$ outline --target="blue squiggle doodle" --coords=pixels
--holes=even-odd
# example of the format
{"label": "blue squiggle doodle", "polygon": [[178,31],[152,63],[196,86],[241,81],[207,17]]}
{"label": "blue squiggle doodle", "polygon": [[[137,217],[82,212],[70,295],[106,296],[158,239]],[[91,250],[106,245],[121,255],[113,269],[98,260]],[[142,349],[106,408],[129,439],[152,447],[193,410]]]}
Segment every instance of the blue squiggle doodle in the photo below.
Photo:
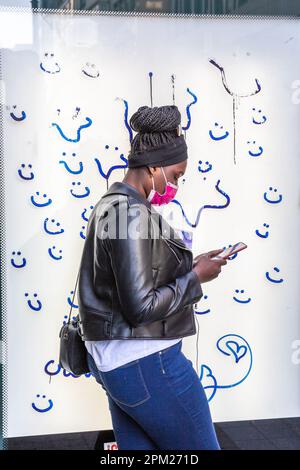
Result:
{"label": "blue squiggle doodle", "polygon": [[182,130],[188,130],[191,124],[191,118],[190,107],[195,104],[198,100],[196,95],[194,93],[193,94],[189,88],[187,88],[187,92],[193,97],[193,101],[186,106],[187,124],[186,126],[182,126]]}
{"label": "blue squiggle doodle", "polygon": [[61,370],[61,366],[58,364],[56,369],[57,370],[53,372],[49,370],[49,366],[55,363],[55,361],[53,360],[49,360],[46,364],[44,368],[44,372],[48,375],[52,376],[57,375],[60,371]]}
{"label": "blue squiggle doodle", "polygon": [[84,118],[86,119],[87,123],[80,126],[77,130],[77,136],[75,139],[71,139],[67,137],[66,136],[59,125],[55,123],[51,123],[52,126],[56,127],[60,134],[66,141],[71,142],[79,142],[81,137],[80,134],[82,129],[90,127],[92,124],[92,120],[88,117]]}
{"label": "blue squiggle doodle", "polygon": [[107,174],[104,173],[102,169],[102,166],[98,158],[96,158],[94,159],[97,165],[99,173],[101,174],[101,176],[107,180],[109,179],[111,173],[116,169],[122,169],[127,168],[128,164],[128,160],[123,156],[125,155],[121,154],[120,157],[121,160],[125,162],[125,165],[115,165],[111,167],[110,167]]}
{"label": "blue squiggle doodle", "polygon": [[123,101],[125,107],[124,112],[124,123],[129,135],[129,141],[131,142],[133,138],[133,133],[131,128],[128,122],[128,102],[124,99],[120,98],[116,98],[116,100],[120,100]]}
{"label": "blue squiggle doodle", "polygon": [[[222,385],[218,385],[216,379],[211,370],[207,365],[202,365],[201,368],[200,380],[202,380],[204,374],[204,370],[207,369],[209,373],[208,377],[212,377],[213,385],[204,386],[204,390],[211,389],[214,391],[208,401],[212,399],[215,394],[217,389],[224,389],[231,388],[237,386],[243,382],[248,376],[252,368],[253,358],[252,351],[250,346],[248,342],[242,336],[235,334],[228,334],[223,336],[218,340],[216,344],[219,351],[228,356],[233,355],[235,359],[235,363],[238,363],[247,353],[249,350],[250,358],[250,362],[249,367],[245,375],[239,380],[231,384]],[[221,340],[228,337],[236,337],[242,339],[247,345],[240,345],[237,341],[231,340],[225,342],[226,347],[229,349],[230,353],[222,349],[219,345]],[[241,350],[244,352],[240,355],[238,354]],[[233,345],[235,348],[234,350]]]}
{"label": "blue squiggle doodle", "polygon": [[202,210],[203,210],[207,208],[216,209],[222,209],[227,207],[230,203],[230,198],[228,194],[223,190],[219,188],[219,186],[220,180],[218,180],[215,186],[216,190],[226,198],[226,203],[222,205],[205,205],[200,208],[197,214],[197,215],[195,223],[190,222],[187,217],[181,204],[178,200],[174,199],[170,202],[176,204],[180,207],[182,214],[188,225],[194,228],[198,225],[200,217]]}

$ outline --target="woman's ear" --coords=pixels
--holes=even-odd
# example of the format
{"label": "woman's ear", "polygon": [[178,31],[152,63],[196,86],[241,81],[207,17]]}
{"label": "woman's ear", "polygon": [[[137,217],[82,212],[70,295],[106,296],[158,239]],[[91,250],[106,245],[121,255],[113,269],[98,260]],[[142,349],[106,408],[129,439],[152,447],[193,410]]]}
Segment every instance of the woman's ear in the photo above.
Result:
{"label": "woman's ear", "polygon": [[155,167],[148,167],[148,169],[151,177],[156,171],[158,169]]}

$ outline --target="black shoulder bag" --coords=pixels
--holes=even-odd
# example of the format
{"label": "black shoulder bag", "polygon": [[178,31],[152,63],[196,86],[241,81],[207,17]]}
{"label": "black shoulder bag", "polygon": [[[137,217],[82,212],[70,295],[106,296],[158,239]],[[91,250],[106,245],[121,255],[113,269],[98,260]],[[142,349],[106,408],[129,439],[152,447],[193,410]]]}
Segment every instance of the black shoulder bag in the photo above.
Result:
{"label": "black shoulder bag", "polygon": [[78,280],[79,273],[78,273],[68,320],[61,328],[59,335],[60,340],[59,363],[60,366],[67,371],[75,375],[79,376],[90,372],[87,361],[87,350],[85,346],[84,341],[81,336],[80,323],[81,323],[79,313],[75,319],[71,319],[72,306],[74,301]]}

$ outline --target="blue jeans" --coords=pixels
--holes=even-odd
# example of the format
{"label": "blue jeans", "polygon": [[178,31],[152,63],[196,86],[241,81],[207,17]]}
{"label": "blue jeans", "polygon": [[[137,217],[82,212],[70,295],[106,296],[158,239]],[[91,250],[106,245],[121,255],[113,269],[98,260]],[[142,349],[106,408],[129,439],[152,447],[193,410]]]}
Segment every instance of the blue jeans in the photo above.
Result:
{"label": "blue jeans", "polygon": [[119,450],[220,450],[220,448],[211,417],[208,401],[200,380],[190,360],[182,352],[182,340],[174,345],[160,351],[130,362],[110,371],[104,372],[98,369],[92,356],[87,352],[87,358],[90,371],[96,380],[105,391],[108,398],[109,405],[115,437]]}

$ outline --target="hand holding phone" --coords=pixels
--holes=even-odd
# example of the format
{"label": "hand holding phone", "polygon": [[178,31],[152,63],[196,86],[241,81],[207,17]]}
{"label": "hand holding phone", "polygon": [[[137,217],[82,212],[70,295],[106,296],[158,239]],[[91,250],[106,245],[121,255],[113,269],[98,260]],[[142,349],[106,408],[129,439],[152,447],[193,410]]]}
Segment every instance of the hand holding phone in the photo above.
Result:
{"label": "hand holding phone", "polygon": [[215,257],[211,258],[213,260],[227,259],[230,256],[248,247],[247,246],[246,244],[242,242],[239,242],[234,245],[225,249],[224,251],[219,254]]}

